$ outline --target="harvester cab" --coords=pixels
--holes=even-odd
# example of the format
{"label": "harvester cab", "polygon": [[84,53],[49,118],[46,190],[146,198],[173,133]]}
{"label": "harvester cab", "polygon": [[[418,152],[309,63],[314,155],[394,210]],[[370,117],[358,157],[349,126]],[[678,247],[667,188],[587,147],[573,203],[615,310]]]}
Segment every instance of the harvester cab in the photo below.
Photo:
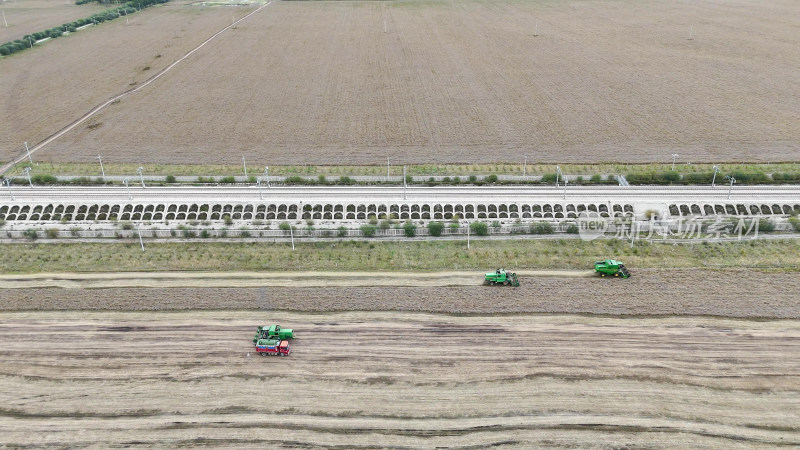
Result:
{"label": "harvester cab", "polygon": [[257,326],[257,332],[253,339],[254,345],[261,339],[269,339],[273,338],[282,340],[294,338],[293,331],[292,329],[281,328],[280,325],[273,325],[269,326]]}
{"label": "harvester cab", "polygon": [[621,261],[610,259],[599,261],[595,261],[595,272],[599,274],[603,277],[609,276],[625,278],[629,278],[631,275],[630,273]]}
{"label": "harvester cab", "polygon": [[496,270],[495,272],[485,273],[484,285],[495,285],[499,284],[506,285],[519,286],[519,282],[516,273],[506,271],[506,270],[501,268]]}

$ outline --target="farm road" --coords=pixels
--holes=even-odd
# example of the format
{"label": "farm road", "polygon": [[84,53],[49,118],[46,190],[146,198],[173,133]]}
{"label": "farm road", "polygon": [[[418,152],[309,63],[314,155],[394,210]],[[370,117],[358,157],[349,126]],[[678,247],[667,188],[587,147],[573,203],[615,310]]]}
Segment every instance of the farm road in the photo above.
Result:
{"label": "farm road", "polygon": [[[160,288],[183,287],[295,287],[400,286],[473,286],[482,284],[482,273],[478,271],[418,272],[312,272],[136,272],[4,274],[0,275],[3,288],[10,289],[41,288],[46,287],[71,288],[106,288],[143,287]],[[592,271],[549,270],[523,270],[517,272],[519,276],[534,277],[560,277],[577,278],[594,276]]]}
{"label": "farm road", "polygon": [[[671,318],[610,318],[567,315],[457,316],[438,314],[356,312],[338,313],[269,313],[258,311],[109,312],[0,312],[1,369],[0,380],[0,446],[193,447],[205,445],[236,447],[276,446],[411,447],[510,445],[520,447],[654,447],[769,448],[800,445],[800,321],[756,321],[693,317]],[[278,323],[296,330],[292,356],[285,358],[255,356],[251,341],[256,325]]]}

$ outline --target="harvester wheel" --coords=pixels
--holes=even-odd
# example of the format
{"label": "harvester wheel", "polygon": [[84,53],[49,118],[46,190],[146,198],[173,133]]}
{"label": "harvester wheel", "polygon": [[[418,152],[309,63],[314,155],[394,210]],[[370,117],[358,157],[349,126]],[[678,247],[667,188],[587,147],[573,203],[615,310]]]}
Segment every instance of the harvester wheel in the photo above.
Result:
{"label": "harvester wheel", "polygon": [[497,283],[494,281],[490,281],[490,285],[494,285]]}

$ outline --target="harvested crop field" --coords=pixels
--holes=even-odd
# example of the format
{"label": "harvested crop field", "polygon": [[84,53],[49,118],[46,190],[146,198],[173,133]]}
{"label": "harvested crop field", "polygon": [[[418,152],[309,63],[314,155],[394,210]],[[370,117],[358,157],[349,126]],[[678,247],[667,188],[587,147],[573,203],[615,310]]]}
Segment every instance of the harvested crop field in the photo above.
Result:
{"label": "harvested crop field", "polygon": [[[231,22],[232,14],[242,16],[254,8],[237,8],[233,11],[221,8],[196,8],[181,4],[167,4],[148,8],[130,16],[130,24],[118,19],[48,42],[41,46],[0,59],[0,93],[0,161],[6,161],[13,155],[24,153],[23,141],[33,145],[70,123],[99,104],[120,93],[137,86]],[[83,125],[96,129],[103,125],[90,121]],[[108,45],[114,41],[125,45]]]}
{"label": "harvested crop field", "polygon": [[[108,162],[236,164],[244,153],[253,164],[383,164],[387,155],[404,162],[519,162],[534,149],[532,162],[665,161],[675,152],[688,162],[797,160],[796,144],[800,139],[800,102],[795,96],[800,62],[800,15],[795,1],[726,0],[631,2],[613,0],[516,2],[473,0],[469,1],[335,2],[275,2],[225,33],[145,89],[108,108],[39,153],[43,160],[91,162],[100,152]],[[125,52],[127,63],[102,80],[91,77],[100,65],[109,68],[109,57],[88,57],[99,40],[93,31],[58,45],[63,57],[52,56],[55,46],[4,64],[0,85],[14,87],[14,101],[2,109],[5,116],[41,117],[41,121],[0,120],[3,160],[25,140],[37,141],[88,109],[85,99],[127,89],[131,79],[141,79],[143,66],[162,67],[190,42],[197,42],[223,26],[220,20],[240,11],[175,4],[150,35],[122,32],[123,23],[110,25],[103,36],[134,43]],[[24,78],[34,60],[86,82],[71,89],[61,83],[41,91],[37,76]],[[163,54],[162,62],[153,63],[154,54]],[[148,19],[140,27],[154,27]]]}
{"label": "harvested crop field", "polygon": [[[51,284],[78,287],[73,289],[36,288],[36,283],[20,284],[21,289],[0,289],[0,310],[174,310],[197,309],[249,309],[305,311],[415,311],[480,314],[509,313],[583,313],[617,315],[702,315],[731,317],[800,318],[800,303],[796,300],[800,287],[800,276],[794,273],[735,270],[718,271],[704,270],[639,270],[629,280],[576,277],[523,277],[519,288],[480,286],[481,275],[478,271],[472,285],[464,285],[464,278],[450,280],[444,277],[420,281],[393,279],[367,286],[359,282],[357,287],[341,287],[348,277],[309,279],[307,283],[317,287],[296,287],[304,280],[288,272],[286,277],[290,284],[267,280],[231,278],[221,288],[217,278],[206,280],[193,278],[178,280],[183,287],[161,288],[144,286],[158,286],[158,274],[153,274],[153,279],[108,279],[109,285],[137,282],[143,287],[113,288],[95,281],[84,284],[78,279],[66,284],[64,280]],[[80,286],[107,287],[86,290]],[[4,278],[3,283],[15,283]],[[430,284],[439,281],[440,286]]]}
{"label": "harvested crop field", "polygon": [[[132,447],[197,446],[393,446],[415,447],[462,446],[574,447],[578,446],[689,447],[765,447],[800,445],[800,324],[796,321],[750,321],[712,318],[628,319],[569,316],[522,315],[505,317],[359,312],[314,314],[210,311],[206,312],[87,313],[37,312],[0,314],[2,369],[0,376],[0,445]],[[251,340],[256,324],[279,322],[296,330],[292,356],[285,358],[255,356]]]}
{"label": "harvested crop field", "polygon": [[45,30],[79,19],[88,17],[109,8],[98,3],[90,3],[82,5],[77,5],[73,2],[57,0],[2,0],[0,4],[0,11],[4,12],[8,26],[0,26],[0,44],[22,38],[26,35]]}

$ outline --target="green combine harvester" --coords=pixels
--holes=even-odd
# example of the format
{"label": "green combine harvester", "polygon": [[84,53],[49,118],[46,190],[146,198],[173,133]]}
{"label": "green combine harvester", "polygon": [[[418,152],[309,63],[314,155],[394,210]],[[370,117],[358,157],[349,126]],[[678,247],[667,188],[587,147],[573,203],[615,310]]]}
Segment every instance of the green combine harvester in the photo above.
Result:
{"label": "green combine harvester", "polygon": [[608,260],[596,261],[594,265],[596,273],[599,273],[601,277],[611,276],[615,277],[628,278],[632,275],[630,273],[621,261],[617,261],[612,259],[606,259]]}
{"label": "green combine harvester", "polygon": [[272,325],[268,326],[257,326],[257,332],[253,339],[254,344],[261,340],[272,339],[285,340],[294,338],[293,331],[292,329],[287,329],[283,328],[279,325]]}
{"label": "green combine harvester", "polygon": [[520,286],[516,273],[506,271],[505,269],[498,269],[494,272],[486,273],[484,283],[486,285],[510,285],[516,287]]}

